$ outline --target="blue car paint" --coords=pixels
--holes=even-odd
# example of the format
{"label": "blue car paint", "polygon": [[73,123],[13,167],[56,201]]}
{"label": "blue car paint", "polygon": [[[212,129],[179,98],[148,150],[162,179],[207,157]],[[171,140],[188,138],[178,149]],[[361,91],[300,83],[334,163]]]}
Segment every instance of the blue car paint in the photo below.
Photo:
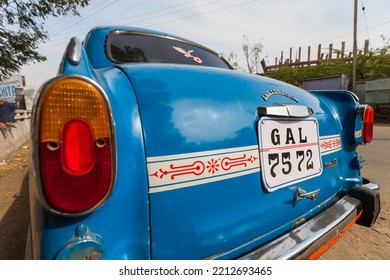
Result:
{"label": "blue car paint", "polygon": [[[258,120],[256,105],[262,104],[261,94],[275,87],[272,81],[265,78],[219,69],[176,66],[164,66],[138,65],[122,67],[133,83],[139,104],[145,136],[146,156],[157,156],[253,145],[257,145],[256,124]],[[286,188],[274,193],[264,193],[258,172],[245,177],[164,193],[150,194],[152,234],[153,238],[153,258],[161,259],[182,258],[203,258],[241,246],[248,240],[255,240],[278,227],[291,227],[291,222],[313,208],[313,202],[298,202],[296,206],[291,200],[295,188]],[[313,96],[308,96],[306,92],[286,84],[278,84],[278,89],[284,90],[299,98],[301,104],[311,106],[316,113],[315,117],[322,123],[332,121],[324,119],[331,111]],[[334,176],[327,176],[298,184],[306,189],[312,190],[319,185],[323,185],[317,201],[325,202],[339,191],[340,182],[334,180]],[[275,103],[292,103],[288,97],[276,96],[263,103],[271,105]],[[321,135],[337,134],[337,126],[326,126],[320,125]],[[186,126],[179,124],[183,120],[175,116],[175,111],[182,111],[191,115],[191,110],[196,111],[187,119]],[[215,131],[210,132],[214,138],[209,135],[192,136],[192,130],[201,131],[209,131],[212,127]],[[226,122],[235,129],[226,131],[223,127]],[[325,170],[330,175],[343,170]],[[168,225],[171,220],[181,226]],[[280,212],[273,211],[279,204]],[[181,109],[182,104],[186,105],[186,109]],[[198,121],[197,115],[204,117]],[[198,253],[194,248],[201,248]]]}
{"label": "blue car paint", "polygon": [[[362,180],[359,167],[357,163],[359,156],[357,150],[357,145],[354,140],[355,119],[350,116],[355,114],[358,103],[356,97],[349,92],[345,91],[312,91],[312,93],[319,97],[325,103],[329,106],[333,116],[337,119],[338,130],[342,132],[342,144],[344,148],[341,156],[339,165],[342,169],[337,173],[341,175],[339,179],[340,180],[339,185],[343,186],[343,191],[347,192],[356,185],[362,184]],[[343,168],[341,167],[348,167],[349,168]]]}
{"label": "blue car paint", "polygon": [[[101,237],[104,243],[107,259],[168,259],[235,258],[254,247],[262,245],[328,206],[340,192],[345,192],[362,182],[358,169],[343,167],[351,165],[356,156],[356,146],[353,141],[353,118],[357,103],[346,92],[330,97],[328,93],[318,92],[313,95],[287,84],[261,77],[228,70],[180,65],[165,65],[147,64],[115,66],[105,57],[104,38],[109,31],[116,28],[97,29],[88,35],[82,50],[81,61],[77,66],[71,65],[65,58],[59,74],[76,74],[88,77],[98,83],[106,93],[109,100],[115,125],[117,168],[114,190],[108,200],[94,212],[80,217],[62,217],[53,215],[46,210],[36,211],[43,214],[36,220],[45,221],[39,225],[41,232],[41,259],[53,259],[66,242],[71,239],[77,227],[83,225]],[[311,107],[318,122],[320,137],[340,134],[343,150],[321,156],[324,163],[337,159],[338,165],[324,170],[322,176],[297,184],[308,191],[321,187],[316,202],[305,200],[296,202],[292,200],[296,185],[268,193],[262,186],[260,172],[254,172],[243,176],[167,191],[151,193],[148,186],[151,175],[147,168],[148,158],[253,146],[258,145],[256,126],[259,119],[256,110],[257,106],[296,103],[290,97],[275,95],[264,101],[261,94],[276,88],[296,96],[300,104]],[[198,131],[209,131],[199,135]]]}

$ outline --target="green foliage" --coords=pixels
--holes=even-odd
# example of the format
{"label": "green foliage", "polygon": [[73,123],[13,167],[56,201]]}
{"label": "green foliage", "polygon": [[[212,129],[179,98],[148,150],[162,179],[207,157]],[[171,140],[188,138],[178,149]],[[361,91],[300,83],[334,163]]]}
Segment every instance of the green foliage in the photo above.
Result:
{"label": "green foliage", "polygon": [[322,61],[319,65],[308,67],[294,68],[286,66],[283,66],[279,69],[265,74],[266,76],[286,82],[297,86],[301,86],[304,79],[317,78],[321,77],[337,75],[346,74],[351,76],[352,72],[352,64],[344,61]]}
{"label": "green foliage", "polygon": [[366,80],[378,78],[389,77],[390,75],[390,39],[382,35],[382,39],[385,45],[381,49],[372,50],[365,56],[360,54],[358,57],[357,70],[357,79],[362,80]]}
{"label": "green foliage", "polygon": [[0,75],[7,76],[19,71],[22,66],[31,62],[39,62],[47,59],[36,51],[40,43],[44,42],[48,39],[48,35],[44,28],[44,22],[50,15],[54,17],[68,15],[79,15],[77,8],[87,6],[90,0],[32,0],[28,1],[18,0],[0,0]]}

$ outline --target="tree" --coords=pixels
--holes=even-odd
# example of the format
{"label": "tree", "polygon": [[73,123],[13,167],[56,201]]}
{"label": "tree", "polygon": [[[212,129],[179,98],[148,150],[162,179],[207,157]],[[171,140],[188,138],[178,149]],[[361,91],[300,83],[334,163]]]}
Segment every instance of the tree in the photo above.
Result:
{"label": "tree", "polygon": [[382,37],[385,44],[386,43],[384,47],[369,51],[367,55],[359,54],[357,58],[357,79],[365,80],[388,77],[390,76],[390,64],[389,41],[385,42],[385,37]]}
{"label": "tree", "polygon": [[229,63],[233,68],[233,69],[238,70],[241,68],[239,63],[238,62],[237,54],[233,51],[231,51],[227,56],[223,53],[221,54]]}
{"label": "tree", "polygon": [[380,50],[379,52],[383,55],[390,54],[390,38],[384,35],[382,35],[380,36],[382,40],[384,45]]}
{"label": "tree", "polygon": [[44,28],[44,22],[50,16],[61,16],[70,15],[79,16],[77,9],[79,7],[84,7],[88,5],[90,0],[4,0],[0,0],[0,76],[7,76],[19,71],[22,66],[32,62],[40,62],[47,59],[36,51],[40,43],[47,41],[49,37],[47,32]]}
{"label": "tree", "polygon": [[263,45],[261,41],[252,45],[250,43],[248,37],[244,35],[243,37],[242,50],[243,51],[246,62],[247,69],[249,73],[259,73],[259,69],[261,66],[261,60],[260,55],[263,49]]}

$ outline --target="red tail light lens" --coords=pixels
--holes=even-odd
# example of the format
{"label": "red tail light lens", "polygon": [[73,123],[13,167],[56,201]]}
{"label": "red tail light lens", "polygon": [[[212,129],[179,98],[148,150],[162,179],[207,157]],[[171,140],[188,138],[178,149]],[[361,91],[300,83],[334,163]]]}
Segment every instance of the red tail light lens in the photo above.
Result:
{"label": "red tail light lens", "polygon": [[374,109],[372,106],[366,105],[360,105],[356,108],[355,129],[354,133],[355,139],[355,143],[358,144],[367,144],[371,142],[373,138],[374,122]]}
{"label": "red tail light lens", "polygon": [[114,171],[114,143],[112,133],[112,122],[110,116],[110,110],[103,91],[91,81],[74,76],[72,77],[63,77],[49,84],[41,94],[39,105],[40,119],[40,127],[39,136],[40,146],[39,157],[42,193],[48,207],[55,213],[70,214],[80,214],[90,212],[104,202],[110,193],[113,185]]}
{"label": "red tail light lens", "polygon": [[71,175],[84,175],[93,169],[95,162],[94,140],[90,127],[86,121],[79,119],[74,119],[65,123],[63,128],[61,141],[62,145],[61,154],[61,161],[64,171]]}
{"label": "red tail light lens", "polygon": [[371,106],[366,106],[365,111],[364,109],[363,126],[363,143],[369,143],[371,142],[373,137],[374,119],[374,108]]}

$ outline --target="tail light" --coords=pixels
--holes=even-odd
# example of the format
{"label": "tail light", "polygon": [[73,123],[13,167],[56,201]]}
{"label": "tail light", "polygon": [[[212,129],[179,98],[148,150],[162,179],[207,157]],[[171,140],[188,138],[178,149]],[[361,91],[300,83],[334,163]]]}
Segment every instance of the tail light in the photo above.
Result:
{"label": "tail light", "polygon": [[49,209],[57,213],[68,214],[80,214],[89,212],[102,204],[111,192],[114,176],[114,145],[112,121],[110,115],[110,109],[104,92],[94,83],[86,79],[76,76],[63,76],[62,78],[56,79],[47,85],[41,93],[37,106],[39,129],[37,135],[39,143],[38,162],[40,166],[41,193]]}
{"label": "tail light", "polygon": [[374,119],[374,109],[372,106],[366,105],[359,105],[359,106],[356,111],[355,128],[355,142],[358,144],[367,144],[371,142],[373,137]]}
{"label": "tail light", "polygon": [[366,106],[365,111],[364,109],[363,126],[363,143],[370,143],[372,140],[373,136],[374,116],[374,108],[370,106]]}

